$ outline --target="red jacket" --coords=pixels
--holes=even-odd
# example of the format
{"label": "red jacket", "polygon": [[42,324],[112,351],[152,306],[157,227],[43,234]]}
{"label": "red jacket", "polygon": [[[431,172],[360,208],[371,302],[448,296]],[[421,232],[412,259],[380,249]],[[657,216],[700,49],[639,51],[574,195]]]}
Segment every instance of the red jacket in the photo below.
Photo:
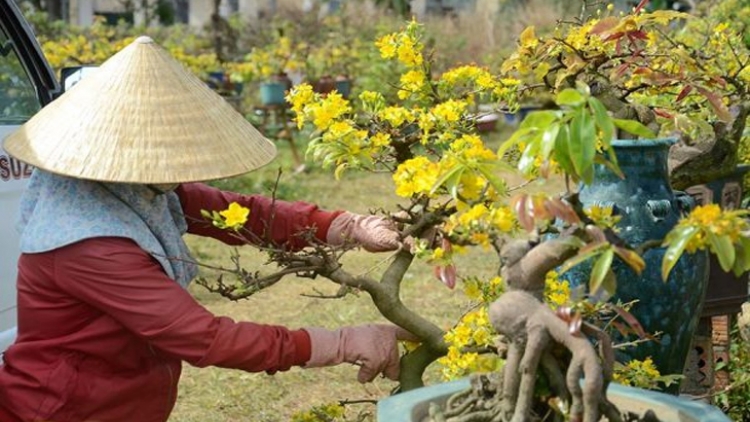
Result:
{"label": "red jacket", "polygon": [[[128,238],[101,237],[84,240],[46,253],[24,254],[19,258],[18,291],[18,338],[4,355],[0,373],[0,421],[98,421],[166,421],[175,403],[182,360],[201,368],[209,365],[253,371],[279,371],[308,362],[310,355],[310,338],[304,330],[291,331],[283,327],[233,321],[225,317],[216,317],[195,301],[186,290],[167,276],[158,262]],[[191,233],[213,237],[235,245],[240,242],[228,233],[201,221],[200,209],[223,210],[233,200],[251,209],[247,227],[259,236],[266,228],[265,222],[273,210],[272,238],[281,243],[287,240],[292,248],[302,247],[306,242],[294,236],[304,227],[317,226],[317,238],[324,239],[331,221],[337,214],[322,211],[310,204],[281,202],[258,196],[245,196],[219,191],[201,184],[183,184],[178,191]]]}

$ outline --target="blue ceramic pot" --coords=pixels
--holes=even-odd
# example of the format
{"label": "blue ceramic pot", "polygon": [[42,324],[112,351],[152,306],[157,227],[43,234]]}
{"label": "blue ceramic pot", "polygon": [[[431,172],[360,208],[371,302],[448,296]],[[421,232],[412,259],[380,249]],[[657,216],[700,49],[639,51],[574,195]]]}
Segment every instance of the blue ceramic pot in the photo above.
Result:
{"label": "blue ceramic pot", "polygon": [[348,98],[351,93],[352,83],[351,79],[335,79],[335,87],[336,91],[340,93],[343,98]]}
{"label": "blue ceramic pot", "polygon": [[[610,384],[606,396],[622,411],[629,410],[641,415],[648,409],[653,410],[659,419],[665,421],[696,422],[732,422],[727,416],[714,406],[657,392],[614,384]],[[468,388],[470,384],[468,378],[460,380],[417,389],[392,396],[378,402],[377,409],[377,422],[422,422],[428,414],[428,409],[431,402],[442,404],[453,394]]]}
{"label": "blue ceramic pot", "polygon": [[[612,264],[618,283],[614,300],[620,299],[624,302],[638,301],[631,311],[648,333],[661,332],[660,342],[650,341],[619,350],[618,361],[651,357],[662,374],[681,374],[691,346],[691,341],[700,317],[708,279],[708,257],[705,253],[685,254],[673,268],[666,283],[661,276],[661,264],[666,248],[651,248],[644,255],[646,269],[639,275],[617,258]],[[580,199],[585,208],[593,205],[612,206],[621,219],[618,225],[620,236],[633,247],[649,240],[661,240],[676,224],[681,216],[690,210],[694,202],[688,195],[675,192],[670,188],[667,163],[669,147],[675,142],[670,139],[653,140],[615,140],[613,144],[621,170],[626,177],[621,179],[603,165],[596,169],[593,183],[580,189]],[[585,263],[568,271],[564,276],[573,287],[588,285],[591,266]],[[636,340],[633,335],[613,339],[618,342]]]}
{"label": "blue ceramic pot", "polygon": [[285,93],[287,86],[283,82],[270,81],[260,83],[260,100],[263,105],[285,105]]}

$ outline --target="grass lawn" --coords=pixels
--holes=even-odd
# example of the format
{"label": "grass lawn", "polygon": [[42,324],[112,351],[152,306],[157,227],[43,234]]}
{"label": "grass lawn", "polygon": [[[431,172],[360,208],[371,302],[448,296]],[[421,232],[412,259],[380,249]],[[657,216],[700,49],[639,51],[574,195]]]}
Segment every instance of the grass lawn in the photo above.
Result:
{"label": "grass lawn", "polygon": [[[363,386],[356,381],[356,367],[347,365],[330,368],[306,370],[295,368],[287,372],[271,375],[216,368],[195,368],[185,364],[177,404],[170,422],[257,421],[288,421],[295,412],[307,410],[313,406],[342,400],[355,401],[365,400],[373,401],[388,395],[397,383],[381,379]],[[315,326],[334,328],[346,325],[384,321],[365,293],[349,295],[342,299],[315,299],[303,295],[334,294],[338,286],[327,280],[290,277],[244,301],[233,302],[208,292],[202,287],[194,284],[190,290],[198,300],[212,312],[239,320],[282,325],[292,328]],[[246,176],[216,183],[222,188],[245,192],[269,192],[281,168],[277,194],[281,198],[314,202],[326,209],[344,209],[361,213],[380,207],[388,208],[396,201],[389,174],[351,174],[336,182],[329,171],[313,168],[304,173],[295,174],[286,142],[279,145],[280,157],[270,165]],[[467,308],[468,304],[459,287],[452,291],[432,276],[432,268],[417,262],[410,270],[402,287],[404,303],[442,327],[448,329]],[[231,248],[211,239],[188,237],[188,241],[197,259],[210,264],[228,264]],[[472,274],[488,276],[497,272],[497,262],[492,251],[480,252],[463,258],[458,267],[460,276]],[[345,265],[354,272],[379,270],[389,254],[372,254],[356,251],[344,257]],[[249,246],[241,249],[246,269],[272,272],[264,257]],[[374,420],[375,406],[371,403],[347,405],[347,420]],[[428,371],[426,383],[440,382],[439,368],[434,364]],[[212,277],[210,270],[202,269],[203,275]]]}

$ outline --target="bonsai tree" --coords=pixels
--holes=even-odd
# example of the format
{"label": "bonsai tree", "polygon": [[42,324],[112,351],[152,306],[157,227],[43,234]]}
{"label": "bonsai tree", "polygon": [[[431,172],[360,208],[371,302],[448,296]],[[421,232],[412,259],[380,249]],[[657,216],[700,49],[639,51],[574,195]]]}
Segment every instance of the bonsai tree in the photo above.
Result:
{"label": "bonsai tree", "polygon": [[[660,109],[630,101],[634,93],[622,96],[606,94],[598,80],[612,84],[611,93],[620,87],[603,77],[605,70],[595,57],[626,64],[642,59],[635,50],[616,56],[617,49],[633,48],[645,38],[629,25],[619,30],[614,20],[593,18],[577,27],[581,43],[600,48],[573,67],[578,53],[571,37],[556,38],[547,48],[529,30],[522,34],[518,53],[509,59],[499,75],[473,65],[459,65],[439,75],[432,75],[430,53],[424,50],[421,25],[412,20],[403,31],[383,36],[376,43],[382,58],[401,66],[397,103],[387,103],[380,93],[366,90],[351,102],[335,92],[322,97],[305,84],[295,86],[287,97],[300,127],[310,125],[313,135],[307,154],[341,179],[354,170],[392,173],[395,193],[403,199],[397,209],[381,210],[402,227],[402,236],[417,239],[414,249],[396,251],[380,274],[350,272],[339,260],[348,249],[318,243],[298,253],[274,249],[262,239],[245,239],[267,248],[271,260],[282,268],[278,273],[263,276],[245,270],[237,263],[235,282],[202,280],[207,289],[236,300],[248,296],[292,273],[304,277],[322,276],[341,286],[341,295],[354,290],[366,292],[383,317],[417,335],[422,341],[401,359],[400,390],[422,387],[424,370],[438,359],[451,377],[483,369],[498,369],[496,333],[506,335],[507,358],[503,376],[485,382],[461,412],[490,412],[483,417],[520,420],[540,404],[534,400],[534,377],[538,364],[543,367],[555,397],[568,404],[573,418],[595,421],[600,411],[616,420],[619,414],[606,400],[602,391],[617,372],[606,332],[596,327],[598,313],[612,310],[629,322],[627,307],[571,300],[567,284],[556,277],[555,269],[590,259],[595,261],[589,285],[592,293],[615,288],[611,265],[616,255],[637,272],[645,265],[639,254],[649,245],[629,245],[618,237],[611,210],[600,208],[583,209],[577,198],[577,183],[591,183],[594,165],[602,164],[620,172],[611,142],[618,132],[650,136],[652,121],[642,118]],[[741,272],[750,268],[749,243],[738,234],[748,230],[743,211],[723,211],[711,205],[694,210],[663,240],[668,249],[662,270],[666,276],[682,254],[706,248],[720,256],[723,267]],[[452,289],[459,280],[479,304],[447,332],[401,301],[401,284],[416,258],[425,260],[434,267],[436,278]],[[537,114],[494,151],[476,133],[473,103],[479,98],[511,108],[536,88],[553,91],[554,110]],[[458,252],[486,248],[496,251],[497,271],[483,279],[462,276],[453,259]],[[243,237],[243,211],[207,209],[205,217]],[[526,69],[540,53],[560,62],[547,68],[536,62],[541,82],[532,85],[513,75]],[[712,115],[728,117],[712,92],[701,85],[702,98],[685,95],[698,109],[709,103]],[[565,192],[533,192],[530,186],[560,175],[570,181]],[[674,12],[657,12],[648,19],[637,9],[632,16],[616,18],[617,22],[666,23]],[[528,180],[512,187],[505,177],[519,168]],[[591,343],[578,334],[582,331],[598,339],[604,353],[595,352]],[[505,153],[516,148],[522,153],[517,163],[507,160]],[[565,346],[572,354],[556,354],[555,344]],[[576,379],[585,372],[587,384],[580,390]],[[484,398],[488,391],[503,392],[488,402]],[[567,57],[561,48],[572,45]],[[565,76],[549,79],[556,72]]]}
{"label": "bonsai tree", "polygon": [[728,23],[669,10],[644,11],[649,0],[641,0],[632,12],[627,14],[587,13],[595,2],[583,1],[583,15],[577,20],[560,23],[555,33],[548,36],[537,36],[531,26],[521,33],[518,48],[502,65],[501,74],[524,81],[519,88],[520,99],[558,92],[583,82],[615,119],[632,119],[648,127],[656,136],[677,136],[682,141],[674,147],[671,179],[673,187],[679,190],[716,179],[731,173],[738,162],[741,144],[748,139],[743,133],[747,123],[750,95],[749,51],[740,31],[734,31]]}

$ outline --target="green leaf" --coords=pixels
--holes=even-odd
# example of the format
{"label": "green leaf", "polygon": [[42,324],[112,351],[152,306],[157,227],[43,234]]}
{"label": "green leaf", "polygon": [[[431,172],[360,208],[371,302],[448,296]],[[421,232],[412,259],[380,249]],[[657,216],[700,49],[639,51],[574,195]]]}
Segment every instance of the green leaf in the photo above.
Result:
{"label": "green leaf", "polygon": [[684,226],[676,228],[667,235],[666,241],[668,245],[663,258],[661,271],[663,280],[666,281],[672,269],[682,255],[688,243],[692,238],[694,236],[700,232],[699,228],[691,226]]}
{"label": "green leaf", "polygon": [[[455,179],[456,175],[460,179],[461,175],[465,169],[464,165],[459,163],[452,167],[439,178],[435,183],[431,189],[430,194],[433,194],[441,187],[448,184],[451,179]],[[458,183],[454,180],[453,182],[454,184]],[[446,187],[450,190],[450,187]]]}
{"label": "green leaf", "polygon": [[502,143],[498,149],[497,153],[499,157],[503,157],[508,150],[520,142],[525,141],[529,135],[534,134],[539,128],[518,128],[506,141]]}
{"label": "green leaf", "polygon": [[602,154],[598,154],[595,156],[594,163],[602,165],[609,169],[615,174],[622,179],[626,177],[622,172],[617,163],[606,159]]}
{"label": "green leaf", "polygon": [[348,163],[342,163],[337,166],[334,172],[334,176],[336,181],[340,180],[341,177],[343,173],[347,168],[348,167]]}
{"label": "green leaf", "polygon": [[528,143],[519,160],[518,165],[518,169],[525,174],[531,174],[535,168],[535,164],[541,140],[543,134],[539,133]]}
{"label": "green leaf", "polygon": [[561,126],[558,133],[558,136],[555,143],[555,152],[554,157],[563,171],[572,177],[573,181],[577,182],[578,178],[570,158],[570,153],[568,148],[569,130],[568,126]]}
{"label": "green leaf", "polygon": [[601,285],[601,287],[608,295],[608,297],[614,296],[616,292],[616,278],[614,273],[611,268],[607,272]]}
{"label": "green leaf", "polygon": [[519,130],[524,129],[529,129],[542,130],[559,118],[559,111],[553,110],[541,110],[529,113],[519,126]]}
{"label": "green leaf", "polygon": [[507,192],[507,186],[503,178],[502,178],[495,173],[503,170],[516,170],[501,161],[497,161],[493,162],[488,162],[477,166],[477,170],[488,182],[495,190],[499,194],[504,196]]}
{"label": "green leaf", "polygon": [[656,137],[656,134],[650,129],[641,123],[637,121],[633,120],[621,119],[613,119],[612,121],[616,127],[629,133],[637,136],[640,138],[645,138],[652,139]]}
{"label": "green leaf", "polygon": [[721,268],[725,271],[730,271],[734,264],[736,255],[735,254],[735,249],[730,237],[727,235],[718,236],[707,230],[707,238],[713,250],[719,261]]}
{"label": "green leaf", "polygon": [[580,105],[585,102],[585,98],[578,90],[571,88],[566,88],[558,93],[555,99],[556,104],[563,106],[576,106]]}
{"label": "green leaf", "polygon": [[589,293],[595,294],[602,286],[602,284],[606,277],[607,273],[611,271],[611,266],[614,256],[614,252],[612,248],[608,248],[602,252],[600,257],[597,259],[592,268],[589,285]]}
{"label": "green leaf", "polygon": [[557,137],[560,129],[560,125],[558,123],[554,123],[547,126],[542,134],[540,141],[540,145],[541,157],[545,160],[549,159],[550,155],[554,149]]}
{"label": "green leaf", "polygon": [[599,242],[601,243],[591,244],[581,249],[577,255],[573,257],[568,259],[561,267],[560,274],[564,273],[570,269],[583,262],[597,255],[610,246],[609,242]]}
{"label": "green leaf", "polygon": [[588,185],[593,179],[593,164],[596,153],[596,147],[595,128],[591,116],[587,113],[580,111],[573,116],[570,125],[570,135],[568,142],[571,160],[577,172],[581,177]]}
{"label": "green leaf", "polygon": [[607,150],[610,147],[612,139],[614,138],[615,126],[611,118],[603,104],[595,97],[589,97],[588,102],[589,106],[593,112],[593,116],[597,127],[602,131],[602,136],[601,140]]}

